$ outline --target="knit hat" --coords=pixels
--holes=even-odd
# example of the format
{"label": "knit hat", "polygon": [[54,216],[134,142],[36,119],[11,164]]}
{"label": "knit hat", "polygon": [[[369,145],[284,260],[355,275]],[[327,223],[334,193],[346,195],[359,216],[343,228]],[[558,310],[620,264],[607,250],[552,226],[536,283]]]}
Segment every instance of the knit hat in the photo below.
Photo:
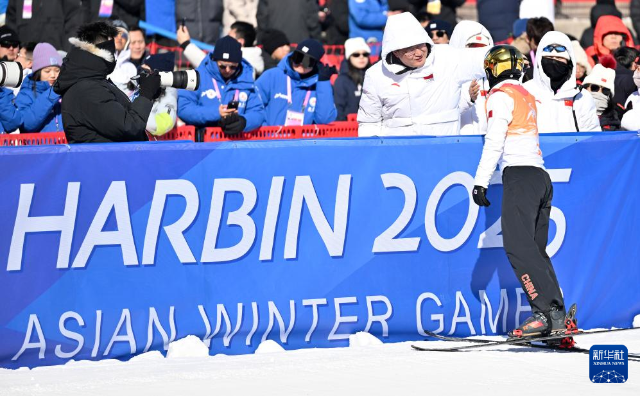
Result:
{"label": "knit hat", "polygon": [[451,37],[452,31],[452,27],[450,23],[443,20],[431,20],[427,26],[426,26],[425,30],[430,33],[434,31],[444,30],[447,34],[448,37]]}
{"label": "knit hat", "polygon": [[34,73],[44,68],[51,66],[55,66],[62,67],[62,59],[55,48],[51,44],[47,43],[38,43],[33,52],[33,59],[32,70]]}
{"label": "knit hat", "polygon": [[586,69],[586,75],[590,75],[592,68],[588,60],[588,57],[585,51],[580,44],[579,40],[572,40],[573,51],[575,59],[576,64],[581,65]]}
{"label": "knit hat", "polygon": [[371,52],[370,48],[362,37],[356,37],[358,38],[353,38],[346,40],[344,45],[345,51],[345,59],[349,59],[352,54],[356,52],[364,52],[370,54]]}
{"label": "knit hat", "polygon": [[512,28],[514,38],[520,37],[522,34],[526,32],[526,29],[527,23],[529,19],[527,18],[522,18],[515,21],[514,22]]}
{"label": "knit hat", "polygon": [[613,95],[615,94],[614,90],[615,70],[605,67],[600,64],[596,64],[593,68],[591,72],[583,81],[583,85],[590,84],[598,85],[609,89]]}
{"label": "knit hat", "polygon": [[127,24],[123,21],[119,19],[118,19],[110,21],[111,25],[119,29],[120,30],[121,29],[127,32],[129,31],[129,28]]}
{"label": "knit hat", "polygon": [[297,47],[295,51],[299,52],[312,58],[318,61],[324,56],[325,52],[323,45],[319,41],[312,39],[306,39],[301,42]]}
{"label": "knit hat", "polygon": [[241,44],[237,40],[230,36],[226,36],[221,38],[216,41],[214,50],[212,54],[212,59],[216,61],[224,61],[236,63],[242,63],[242,55]]}
{"label": "knit hat", "polygon": [[265,31],[262,36],[261,41],[264,51],[271,55],[277,49],[285,45],[290,45],[290,42],[284,33],[281,31],[273,29]]}
{"label": "knit hat", "polygon": [[153,70],[164,72],[170,72],[174,70],[175,62],[175,54],[172,52],[169,52],[160,54],[150,55],[145,58],[142,63],[148,66]]}
{"label": "knit hat", "polygon": [[7,42],[14,43],[18,45],[20,44],[20,40],[16,32],[12,29],[5,25],[1,27],[0,28],[0,42]]}

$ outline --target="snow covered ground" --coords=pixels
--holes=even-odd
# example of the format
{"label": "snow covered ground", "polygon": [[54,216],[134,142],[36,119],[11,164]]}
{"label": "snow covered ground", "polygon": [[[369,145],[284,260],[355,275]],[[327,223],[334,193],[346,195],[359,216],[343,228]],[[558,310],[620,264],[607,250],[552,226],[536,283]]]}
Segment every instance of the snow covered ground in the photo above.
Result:
{"label": "snow covered ground", "polygon": [[[350,348],[312,349],[284,352],[274,341],[267,341],[255,355],[203,357],[203,346],[197,338],[191,337],[172,345],[167,359],[157,352],[146,353],[129,361],[71,362],[64,366],[45,367],[33,369],[0,370],[0,395],[66,395],[214,395],[218,394],[231,395],[426,395],[444,391],[448,395],[466,394],[517,395],[563,394],[594,395],[640,394],[640,362],[629,362],[629,378],[626,384],[592,384],[589,379],[589,356],[583,354],[554,352],[515,346],[491,350],[452,353],[420,352],[412,350],[409,343],[382,344],[371,335],[360,333],[352,338]],[[588,348],[594,344],[623,344],[632,352],[640,352],[640,330],[603,335],[582,336],[578,338],[580,347]],[[432,341],[427,345],[446,347],[456,345],[450,342]]]}

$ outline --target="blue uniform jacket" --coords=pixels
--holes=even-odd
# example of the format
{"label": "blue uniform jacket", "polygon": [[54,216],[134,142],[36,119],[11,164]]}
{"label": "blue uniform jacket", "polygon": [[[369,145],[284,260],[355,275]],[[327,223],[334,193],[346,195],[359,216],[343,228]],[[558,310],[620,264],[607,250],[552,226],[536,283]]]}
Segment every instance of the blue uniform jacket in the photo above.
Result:
{"label": "blue uniform jacket", "polygon": [[[63,131],[60,96],[53,91],[49,83],[45,81],[33,81],[33,73],[23,80],[22,86],[15,100],[15,104],[22,117],[22,124],[21,131],[26,132],[48,132]],[[36,87],[36,92],[33,91],[34,83]]]}
{"label": "blue uniform jacket", "polygon": [[[280,126],[285,124],[287,110],[298,112],[304,111],[304,124],[327,124],[336,120],[337,112],[334,102],[332,87],[330,81],[318,81],[318,74],[302,79],[299,74],[293,70],[289,63],[290,54],[279,62],[278,66],[264,72],[256,82],[266,109],[266,117],[264,125],[269,126]],[[291,106],[288,101],[287,76],[291,81],[292,100]],[[303,107],[306,95],[310,91],[309,100],[306,107]]]}
{"label": "blue uniform jacket", "polygon": [[5,132],[11,132],[19,128],[22,123],[21,113],[17,109],[14,104],[14,96],[12,90],[5,88],[0,88],[0,133]]}
{"label": "blue uniform jacket", "polygon": [[[217,126],[220,119],[219,106],[233,101],[237,91],[239,104],[238,113],[246,119],[246,125],[244,132],[250,131],[261,126],[265,115],[265,110],[253,77],[253,69],[249,63],[243,59],[241,74],[227,83],[222,77],[216,62],[207,56],[197,69],[200,74],[200,84],[199,89],[195,91],[179,90],[178,99],[178,115],[185,123],[199,127],[206,127]],[[222,100],[218,98],[213,80],[216,81]]]}
{"label": "blue uniform jacket", "polygon": [[388,10],[387,0],[349,0],[349,38],[362,37],[366,41],[374,39],[378,42],[382,43],[383,32],[387,19],[386,13]]}

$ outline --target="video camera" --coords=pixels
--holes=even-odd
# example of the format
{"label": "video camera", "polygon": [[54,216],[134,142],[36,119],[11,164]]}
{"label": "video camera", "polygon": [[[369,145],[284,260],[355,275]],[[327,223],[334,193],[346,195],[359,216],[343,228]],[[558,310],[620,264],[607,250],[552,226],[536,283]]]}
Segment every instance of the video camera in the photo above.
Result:
{"label": "video camera", "polygon": [[16,88],[20,86],[23,80],[23,72],[22,65],[18,62],[4,61],[0,61],[0,87]]}

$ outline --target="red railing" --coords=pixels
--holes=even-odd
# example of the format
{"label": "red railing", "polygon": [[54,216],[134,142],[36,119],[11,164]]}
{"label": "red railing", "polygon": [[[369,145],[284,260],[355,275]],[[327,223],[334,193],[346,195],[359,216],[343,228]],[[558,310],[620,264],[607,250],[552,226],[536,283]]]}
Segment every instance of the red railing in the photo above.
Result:
{"label": "red railing", "polygon": [[358,124],[353,122],[336,122],[328,125],[314,125],[292,126],[287,127],[283,126],[274,126],[262,127],[253,131],[235,135],[227,135],[222,132],[221,128],[205,128],[204,142],[236,141],[259,140],[297,139],[314,138],[358,137]]}

